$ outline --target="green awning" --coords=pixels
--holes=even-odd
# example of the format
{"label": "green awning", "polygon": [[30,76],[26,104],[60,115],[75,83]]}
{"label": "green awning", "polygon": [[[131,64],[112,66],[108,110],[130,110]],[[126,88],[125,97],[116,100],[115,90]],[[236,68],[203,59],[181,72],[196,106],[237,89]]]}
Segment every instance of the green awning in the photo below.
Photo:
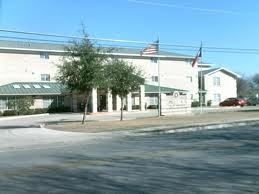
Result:
{"label": "green awning", "polygon": [[54,82],[15,82],[13,83],[12,83],[0,86],[0,96],[11,96],[30,95],[60,95],[66,91],[64,87],[60,83]]}
{"label": "green awning", "polygon": [[[159,87],[157,86],[145,84],[145,93],[158,93],[159,89]],[[160,86],[160,92],[163,93],[171,93],[175,91],[182,92],[187,90],[185,90],[179,89],[166,87]]]}

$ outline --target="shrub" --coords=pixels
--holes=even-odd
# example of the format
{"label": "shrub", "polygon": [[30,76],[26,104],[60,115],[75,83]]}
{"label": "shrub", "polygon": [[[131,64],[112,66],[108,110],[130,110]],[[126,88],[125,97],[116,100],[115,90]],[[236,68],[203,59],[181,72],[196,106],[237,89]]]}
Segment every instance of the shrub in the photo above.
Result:
{"label": "shrub", "polygon": [[50,113],[55,113],[70,112],[71,111],[70,107],[50,107],[47,112]]}
{"label": "shrub", "polygon": [[15,110],[6,110],[3,112],[3,116],[13,116],[18,115],[18,112]]}
{"label": "shrub", "polygon": [[34,114],[40,114],[47,113],[48,109],[46,108],[38,108],[34,110]]}
{"label": "shrub", "polygon": [[207,102],[207,106],[211,106],[212,102],[212,100],[208,100]]}
{"label": "shrub", "polygon": [[26,96],[24,97],[20,97],[14,100],[15,99],[13,99],[9,101],[8,102],[8,107],[10,107],[12,109],[17,110],[17,111],[19,115],[23,115],[31,112],[30,110],[30,106],[34,105],[33,104],[33,100],[31,96]]}
{"label": "shrub", "polygon": [[34,114],[34,110],[33,109],[29,109],[22,112],[19,112],[19,115],[30,115]]}
{"label": "shrub", "polygon": [[132,105],[132,110],[140,109],[140,106],[138,105]]}
{"label": "shrub", "polygon": [[191,105],[191,107],[199,107],[200,106],[200,102],[196,101],[193,101]]}
{"label": "shrub", "polygon": [[146,108],[151,109],[157,109],[158,107],[158,105],[150,105]]}

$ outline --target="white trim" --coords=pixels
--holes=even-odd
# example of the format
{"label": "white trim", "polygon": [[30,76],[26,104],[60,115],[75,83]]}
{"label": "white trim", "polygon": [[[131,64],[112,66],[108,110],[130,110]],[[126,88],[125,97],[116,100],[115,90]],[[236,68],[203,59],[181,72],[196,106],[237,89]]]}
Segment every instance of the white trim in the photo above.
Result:
{"label": "white trim", "polygon": [[213,74],[219,71],[223,71],[222,70],[227,72],[233,75],[238,78],[242,77],[242,76],[236,73],[225,68],[218,68],[213,71],[205,74],[204,75],[204,76],[208,76]]}
{"label": "white trim", "polygon": [[182,59],[193,59],[193,57],[189,56],[191,57],[185,56],[181,56],[165,55],[158,55],[160,56],[156,55],[147,55],[133,54],[117,53],[102,53],[105,54],[109,55],[124,56],[135,56],[144,58],[153,57],[158,57],[167,58]]}
{"label": "white trim", "polygon": [[22,48],[6,47],[0,47],[0,50],[16,51],[27,51],[42,52],[51,52],[60,53],[64,53],[67,51],[63,50],[58,50],[42,49],[38,49]]}

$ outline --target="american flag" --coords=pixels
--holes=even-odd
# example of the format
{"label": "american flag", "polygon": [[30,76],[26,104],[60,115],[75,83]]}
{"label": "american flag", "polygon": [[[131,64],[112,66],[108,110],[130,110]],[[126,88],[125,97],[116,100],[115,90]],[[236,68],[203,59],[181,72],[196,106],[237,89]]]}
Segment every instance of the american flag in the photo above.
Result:
{"label": "american flag", "polygon": [[140,52],[141,56],[142,55],[157,54],[159,49],[159,40],[158,40],[153,43],[149,45]]}

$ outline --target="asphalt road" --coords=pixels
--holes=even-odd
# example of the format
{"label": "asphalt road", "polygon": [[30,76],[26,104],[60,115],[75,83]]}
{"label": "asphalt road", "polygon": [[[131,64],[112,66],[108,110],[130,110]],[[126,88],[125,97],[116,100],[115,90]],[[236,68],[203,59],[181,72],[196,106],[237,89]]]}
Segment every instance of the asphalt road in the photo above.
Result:
{"label": "asphalt road", "polygon": [[96,139],[92,141],[71,142],[64,145],[54,145],[36,146],[24,149],[5,150],[0,153],[0,183],[1,193],[100,193],[207,193],[258,193],[259,189],[259,131],[257,126],[243,128],[216,129],[196,132],[187,132],[167,134],[147,133],[135,135],[114,136],[110,138]]}
{"label": "asphalt road", "polygon": [[[61,115],[55,115],[23,118],[23,119],[0,120],[0,193],[105,193],[237,193],[259,193],[259,167],[258,163],[259,155],[259,126],[250,126],[233,128],[174,133],[140,132],[136,133],[118,132],[111,132],[94,134],[63,132],[39,128],[39,124],[46,122],[69,121],[81,120],[81,114],[65,114]],[[88,119],[111,120],[117,119],[117,113],[107,115],[96,115],[88,116]],[[138,117],[152,116],[156,112],[146,113],[126,114],[127,119]]]}

